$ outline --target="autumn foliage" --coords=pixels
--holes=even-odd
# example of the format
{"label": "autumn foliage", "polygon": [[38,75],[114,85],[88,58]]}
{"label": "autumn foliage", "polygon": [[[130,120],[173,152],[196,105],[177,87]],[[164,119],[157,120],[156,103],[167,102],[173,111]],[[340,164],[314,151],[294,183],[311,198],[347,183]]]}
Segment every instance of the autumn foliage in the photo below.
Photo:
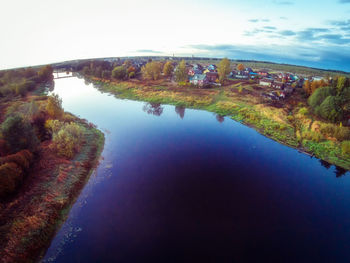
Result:
{"label": "autumn foliage", "polygon": [[245,68],[246,67],[242,64],[238,64],[237,67],[238,72],[239,71],[243,71]]}
{"label": "autumn foliage", "polygon": [[0,197],[2,197],[13,193],[22,182],[23,180],[24,172],[29,168],[31,163],[33,159],[33,156],[31,152],[27,150],[23,150],[15,154],[8,155],[5,157],[0,158]]}
{"label": "autumn foliage", "polygon": [[303,87],[305,92],[309,95],[313,94],[316,90],[322,87],[326,87],[327,85],[327,84],[324,80],[316,81],[312,81],[306,80]]}
{"label": "autumn foliage", "polygon": [[162,71],[162,64],[159,62],[153,61],[148,63],[144,66],[143,66],[141,70],[142,74],[145,79],[150,79],[155,80],[159,79],[160,75]]}
{"label": "autumn foliage", "polygon": [[54,94],[48,97],[48,101],[46,107],[46,111],[49,116],[54,119],[59,119],[61,118],[63,114],[62,101],[59,97],[58,95]]}

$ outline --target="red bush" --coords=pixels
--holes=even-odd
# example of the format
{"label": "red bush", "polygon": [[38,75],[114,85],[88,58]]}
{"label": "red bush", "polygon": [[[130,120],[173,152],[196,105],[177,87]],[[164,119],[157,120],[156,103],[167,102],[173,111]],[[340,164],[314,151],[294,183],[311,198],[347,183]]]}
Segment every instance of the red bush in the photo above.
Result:
{"label": "red bush", "polygon": [[31,152],[27,150],[23,150],[14,154],[8,155],[0,159],[0,164],[9,163],[13,162],[14,163],[15,163],[23,169],[25,169],[25,170],[29,168],[31,161],[32,163],[33,156]]}
{"label": "red bush", "polygon": [[23,172],[21,168],[16,163],[10,162],[4,164],[0,166],[0,196],[5,196],[14,192],[19,184],[22,182],[23,178]]}

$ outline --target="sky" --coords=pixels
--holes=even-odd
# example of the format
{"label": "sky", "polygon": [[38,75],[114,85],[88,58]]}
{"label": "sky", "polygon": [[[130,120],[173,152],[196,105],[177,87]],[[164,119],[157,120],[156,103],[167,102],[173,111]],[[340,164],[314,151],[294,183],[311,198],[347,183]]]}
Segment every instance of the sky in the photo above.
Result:
{"label": "sky", "polygon": [[84,58],[131,56],[137,55],[226,57],[234,59],[259,60],[309,66],[318,68],[342,70],[350,72],[350,0],[197,0],[178,0],[174,1],[160,0],[135,0],[131,1],[111,0],[25,0],[1,0],[0,17],[0,69],[31,66]]}

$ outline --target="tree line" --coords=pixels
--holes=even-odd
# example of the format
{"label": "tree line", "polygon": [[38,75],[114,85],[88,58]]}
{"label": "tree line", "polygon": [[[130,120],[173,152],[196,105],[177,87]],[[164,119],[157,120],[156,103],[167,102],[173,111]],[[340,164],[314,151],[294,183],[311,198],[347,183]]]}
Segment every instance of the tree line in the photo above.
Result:
{"label": "tree line", "polygon": [[326,120],[333,122],[339,122],[346,121],[350,116],[350,80],[343,76],[338,77],[327,81],[323,80],[310,82],[309,80],[304,83],[304,89],[307,95],[309,95],[308,102],[313,112],[318,116]]}

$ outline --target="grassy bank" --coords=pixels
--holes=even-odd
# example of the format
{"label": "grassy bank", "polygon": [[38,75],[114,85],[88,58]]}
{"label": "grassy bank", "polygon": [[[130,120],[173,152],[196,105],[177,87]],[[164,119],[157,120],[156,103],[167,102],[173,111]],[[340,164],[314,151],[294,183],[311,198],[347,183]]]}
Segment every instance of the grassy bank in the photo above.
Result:
{"label": "grassy bank", "polygon": [[63,158],[59,158],[50,146],[50,141],[44,142],[39,153],[38,160],[31,168],[26,181],[15,198],[3,204],[0,214],[0,220],[2,223],[0,230],[1,241],[0,242],[0,257],[3,262],[35,262],[39,257],[44,255],[45,250],[58,229],[65,220],[72,205],[75,201],[98,162],[99,157],[104,145],[104,134],[92,126],[76,118],[75,122],[85,127],[84,142],[79,153],[71,160]]}
{"label": "grassy bank", "polygon": [[295,94],[288,99],[283,106],[279,105],[274,105],[270,102],[265,101],[261,96],[257,96],[255,91],[259,88],[256,84],[244,82],[232,84],[221,87],[209,89],[199,89],[195,87],[183,87],[165,80],[144,82],[130,81],[114,82],[93,78],[92,80],[97,88],[104,92],[114,93],[115,97],[155,103],[168,104],[182,107],[207,110],[223,116],[229,116],[233,119],[251,127],[255,129],[264,135],[274,140],[291,147],[296,148],[313,155],[325,161],[336,165],[346,169],[350,169],[350,156],[342,153],[341,146],[341,142],[329,137],[325,136],[316,139],[309,135],[315,132],[313,125],[315,123],[322,123],[322,121],[309,114],[301,114],[300,109],[307,106],[306,101],[299,94]]}

